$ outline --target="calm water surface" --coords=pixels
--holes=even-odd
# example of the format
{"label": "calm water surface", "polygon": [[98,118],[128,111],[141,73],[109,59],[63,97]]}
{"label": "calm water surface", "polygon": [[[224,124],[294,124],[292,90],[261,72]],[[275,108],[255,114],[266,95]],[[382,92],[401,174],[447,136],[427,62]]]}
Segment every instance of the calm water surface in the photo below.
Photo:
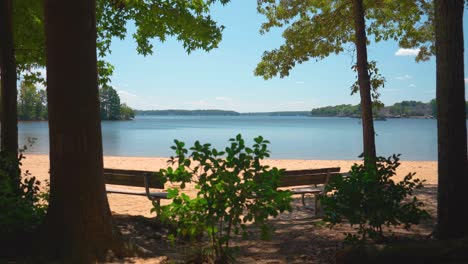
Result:
{"label": "calm water surface", "polygon": [[[250,143],[255,136],[261,135],[270,141],[271,157],[281,159],[356,159],[362,151],[362,130],[359,119],[347,118],[276,117],[242,116],[225,117],[221,116],[212,117],[202,116],[138,116],[132,121],[102,121],[103,145],[105,155],[118,156],[161,156],[168,157],[174,153],[170,148],[173,144],[174,139],[182,140],[191,146],[194,141],[198,140],[203,143],[212,143],[215,147],[222,148],[228,144],[228,139],[239,133]],[[404,160],[437,160],[437,143],[436,120],[430,119],[389,119],[385,121],[375,121],[377,150],[379,155],[387,156],[393,153],[401,153]],[[28,138],[36,138],[36,142],[26,152],[48,154],[48,129],[47,122],[20,122],[19,127],[20,144],[24,145]]]}

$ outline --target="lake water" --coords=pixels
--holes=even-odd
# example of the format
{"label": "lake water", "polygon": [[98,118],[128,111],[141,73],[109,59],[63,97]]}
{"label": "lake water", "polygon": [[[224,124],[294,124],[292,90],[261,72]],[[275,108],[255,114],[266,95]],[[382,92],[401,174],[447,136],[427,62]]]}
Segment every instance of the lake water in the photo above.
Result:
{"label": "lake water", "polygon": [[[170,148],[173,144],[173,140],[177,139],[185,142],[191,146],[194,141],[198,140],[202,143],[211,143],[216,147],[222,150],[228,143],[228,139],[239,133],[250,143],[254,137],[261,135],[270,141],[271,158],[284,159],[356,159],[362,151],[362,129],[359,119],[345,118],[280,117],[260,116],[138,116],[132,121],[102,121],[103,145],[105,155],[116,156],[149,156],[168,157],[174,153]],[[393,153],[401,153],[404,160],[437,160],[437,135],[436,120],[430,119],[389,119],[385,121],[375,121],[377,151],[379,155],[389,156]],[[47,122],[20,122],[19,127],[20,146],[26,143],[28,138],[36,138],[36,142],[26,152],[48,154],[48,131]]]}

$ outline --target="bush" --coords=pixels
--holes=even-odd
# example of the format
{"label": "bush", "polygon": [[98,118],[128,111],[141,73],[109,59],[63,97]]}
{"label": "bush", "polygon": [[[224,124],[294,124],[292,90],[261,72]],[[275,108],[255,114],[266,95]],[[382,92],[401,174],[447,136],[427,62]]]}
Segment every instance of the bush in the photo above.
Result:
{"label": "bush", "polygon": [[408,229],[414,224],[418,224],[422,219],[430,217],[426,211],[421,209],[422,204],[413,194],[413,190],[423,188],[422,182],[418,179],[413,179],[414,173],[408,173],[401,182],[396,182],[391,179],[399,165],[399,155],[394,155],[388,158],[378,157],[375,163],[369,162],[367,166],[363,165],[354,164],[351,169],[348,177],[340,176],[333,178],[325,188],[326,192],[332,192],[331,196],[322,196],[321,199],[325,215],[324,220],[334,225],[342,222],[344,218],[353,226],[357,225],[357,235],[347,234],[347,241],[364,241],[369,238],[375,241],[382,241],[384,237],[382,226],[395,226],[402,225]]}
{"label": "bush", "polygon": [[206,253],[214,256],[214,262],[223,263],[230,261],[231,253],[229,243],[233,235],[242,234],[244,238],[249,234],[246,223],[251,222],[261,230],[262,238],[268,238],[273,230],[266,220],[270,216],[276,216],[285,210],[290,210],[291,192],[277,190],[282,170],[261,165],[260,160],[270,156],[266,146],[269,142],[260,137],[254,138],[255,142],[251,148],[246,146],[240,134],[230,140],[230,146],[225,148],[225,151],[218,151],[209,144],[201,144],[197,141],[191,149],[191,154],[187,157],[188,152],[184,143],[176,140],[173,148],[177,156],[171,158],[169,162],[173,165],[178,165],[175,169],[169,168],[160,172],[172,182],[180,182],[182,191],[188,182],[194,182],[197,193],[196,197],[192,198],[177,189],[169,189],[168,197],[174,199],[171,204],[164,206],[155,205],[154,209],[162,220],[177,224],[176,232],[179,236],[195,238],[206,232],[209,236],[211,252]]}
{"label": "bush", "polygon": [[10,153],[0,152],[0,241],[8,241],[18,235],[30,232],[36,228],[42,221],[45,215],[47,206],[48,193],[40,191],[40,182],[35,177],[31,177],[30,173],[26,171],[22,179],[20,170],[21,160],[24,158],[22,154],[18,157]]}

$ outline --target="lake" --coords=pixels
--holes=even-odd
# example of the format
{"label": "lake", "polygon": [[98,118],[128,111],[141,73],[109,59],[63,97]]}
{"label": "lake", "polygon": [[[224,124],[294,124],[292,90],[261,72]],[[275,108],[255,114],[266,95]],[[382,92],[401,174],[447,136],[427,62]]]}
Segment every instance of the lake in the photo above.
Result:
{"label": "lake", "polygon": [[[177,139],[185,142],[191,146],[194,141],[198,140],[202,143],[211,143],[218,148],[224,148],[228,143],[228,139],[241,132],[246,141],[250,144],[256,136],[261,135],[270,141],[271,158],[282,159],[319,159],[326,160],[330,159],[351,160],[356,159],[362,151],[362,130],[360,120],[352,118],[283,117],[265,116],[137,116],[133,121],[103,121],[102,126],[104,154],[111,156],[147,156],[168,157],[174,153],[170,148],[173,144],[173,140]],[[404,160],[437,160],[437,132],[436,119],[389,119],[385,121],[375,121],[377,151],[379,155],[387,156],[393,153],[401,153]],[[25,153],[48,154],[48,127],[47,122],[19,122],[19,134],[20,146],[24,145],[29,138],[36,138],[35,142]]]}

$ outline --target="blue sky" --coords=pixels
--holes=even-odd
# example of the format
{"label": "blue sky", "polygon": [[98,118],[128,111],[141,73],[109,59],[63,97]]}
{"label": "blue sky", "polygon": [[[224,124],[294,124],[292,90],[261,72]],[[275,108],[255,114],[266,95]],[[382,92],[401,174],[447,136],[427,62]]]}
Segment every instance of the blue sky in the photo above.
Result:
{"label": "blue sky", "polygon": [[[350,86],[355,80],[355,73],[350,70],[354,60],[352,53],[334,55],[317,62],[313,60],[297,66],[291,71],[289,77],[282,79],[278,77],[267,81],[253,75],[253,71],[260,59],[263,52],[278,47],[283,43],[280,30],[276,30],[265,35],[259,35],[260,24],[266,19],[256,12],[256,1],[234,1],[225,7],[217,6],[213,8],[212,17],[219,23],[226,27],[219,48],[210,52],[196,51],[188,55],[176,40],[170,39],[164,43],[154,42],[155,50],[152,56],[144,57],[136,53],[135,44],[131,36],[134,29],[130,25],[128,37],[122,41],[116,39],[111,48],[113,53],[107,58],[116,68],[111,82],[119,93],[122,101],[137,109],[219,109],[246,112],[309,110],[316,107],[340,104],[358,104],[359,95],[350,96]],[[435,73],[435,58],[423,63],[416,63],[413,56],[396,56],[399,48],[395,42],[387,42],[368,46],[369,60],[377,60],[379,68],[387,81],[385,87],[381,91],[381,100],[387,105],[404,100],[417,100],[426,102],[435,97],[436,78]],[[465,32],[468,26],[464,21]]]}

